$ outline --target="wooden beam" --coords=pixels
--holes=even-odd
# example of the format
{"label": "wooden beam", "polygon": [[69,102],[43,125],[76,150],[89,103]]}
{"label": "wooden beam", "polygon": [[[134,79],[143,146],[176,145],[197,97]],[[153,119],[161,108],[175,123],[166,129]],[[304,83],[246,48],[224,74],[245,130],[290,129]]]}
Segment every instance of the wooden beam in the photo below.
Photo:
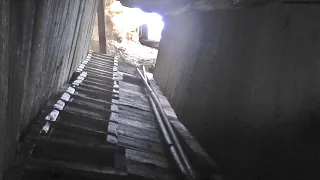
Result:
{"label": "wooden beam", "polygon": [[100,151],[109,152],[109,153],[114,152],[125,153],[125,148],[123,147],[111,145],[103,144],[91,143],[93,142],[80,143],[70,140],[53,138],[43,137],[32,137],[31,140],[37,145],[39,145],[43,147],[48,147],[50,150],[50,147],[59,146],[67,146],[74,149],[75,148],[81,149],[84,150]]}
{"label": "wooden beam", "polygon": [[0,32],[0,44],[1,42],[0,51],[0,148],[0,177],[1,179],[6,168],[9,163],[5,163],[5,156],[8,154],[5,154],[6,140],[7,133],[9,133],[9,130],[5,128],[8,122],[7,118],[8,92],[9,60],[9,37],[8,35],[10,31],[10,12],[11,2],[7,1],[0,1],[0,25],[2,30]]}
{"label": "wooden beam", "polygon": [[102,53],[106,54],[106,38],[105,25],[105,21],[104,4],[105,6],[104,0],[99,0],[99,2],[97,8],[98,25],[99,43],[100,53]]}

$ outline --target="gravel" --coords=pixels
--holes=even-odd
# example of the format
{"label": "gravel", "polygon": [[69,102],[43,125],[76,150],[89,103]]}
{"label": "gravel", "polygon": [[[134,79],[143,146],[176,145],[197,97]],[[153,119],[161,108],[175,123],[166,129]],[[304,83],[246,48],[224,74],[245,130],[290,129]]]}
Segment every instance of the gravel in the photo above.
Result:
{"label": "gravel", "polygon": [[120,43],[116,41],[112,40],[107,40],[107,46],[108,54],[110,55],[119,56],[121,60],[125,62],[135,66],[140,67],[144,65],[147,67],[151,68],[155,66],[158,50],[147,46],[145,46],[136,41],[123,41]]}

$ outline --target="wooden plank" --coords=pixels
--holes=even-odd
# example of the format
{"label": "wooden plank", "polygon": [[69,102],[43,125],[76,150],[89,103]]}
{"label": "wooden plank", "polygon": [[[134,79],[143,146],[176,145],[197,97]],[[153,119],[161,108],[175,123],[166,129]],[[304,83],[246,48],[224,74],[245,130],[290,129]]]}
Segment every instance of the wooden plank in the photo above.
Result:
{"label": "wooden plank", "polygon": [[160,144],[147,141],[141,140],[126,136],[118,135],[118,144],[127,148],[133,149],[146,152],[155,153],[162,155],[164,155],[164,150],[162,145]]}
{"label": "wooden plank", "polygon": [[83,125],[67,123],[63,121],[65,120],[60,119],[62,120],[58,121],[51,122],[51,128],[55,128],[56,129],[61,127],[67,130],[68,132],[68,129],[75,129],[81,133],[81,132],[88,133],[99,136],[107,136],[107,131],[106,133],[107,128],[106,127],[105,131],[102,131],[91,128],[89,128]]}
{"label": "wooden plank", "polygon": [[37,106],[39,102],[39,97],[40,93],[37,95],[37,85],[40,79],[38,79],[41,75],[41,69],[43,65],[44,61],[45,49],[47,41],[46,40],[46,32],[48,27],[48,23],[51,11],[51,1],[36,1],[36,9],[35,16],[39,17],[34,23],[34,33],[33,44],[37,45],[32,45],[29,72],[28,81],[28,87],[26,92],[27,96],[26,103],[30,108],[26,109],[25,112],[26,116],[31,117],[36,113],[38,107]]}
{"label": "wooden plank", "polygon": [[101,88],[106,89],[114,89],[113,85],[109,84],[111,85],[105,84],[104,84],[96,82],[92,82],[88,81],[85,79],[83,82],[83,84],[90,85],[92,86]]}
{"label": "wooden plank", "polygon": [[104,78],[104,79],[97,77],[92,76],[88,77],[87,75],[86,80],[89,81],[99,83],[111,85],[115,84],[113,83],[116,82],[113,78]]}
{"label": "wooden plank", "polygon": [[66,25],[64,29],[63,39],[67,40],[66,41],[61,48],[62,59],[61,72],[59,78],[59,83],[58,81],[59,86],[60,86],[66,82],[68,78],[73,56],[73,49],[72,49],[74,45],[74,38],[76,34],[76,27],[77,23],[76,19],[78,15],[78,10],[80,5],[80,1],[78,0],[70,0],[70,2],[68,10],[66,17]]}
{"label": "wooden plank", "polygon": [[157,129],[156,125],[148,123],[143,122],[130,119],[121,117],[122,116],[119,116],[118,121],[121,124],[138,128],[146,129],[150,130],[157,131]]}
{"label": "wooden plank", "polygon": [[114,102],[109,102],[103,99],[96,99],[86,96],[83,94],[79,93],[75,93],[73,96],[74,98],[85,101],[90,102],[97,104],[101,106],[107,106],[113,103]]}
{"label": "wooden plank", "polygon": [[75,147],[79,148],[83,148],[95,150],[113,152],[117,152],[124,153],[125,151],[125,149],[121,147],[112,145],[101,144],[93,143],[78,143],[74,141],[68,140],[64,140],[52,138],[42,137],[33,137],[32,140],[33,141],[37,144],[41,144],[43,146],[54,146],[55,144],[59,145],[58,144]]}
{"label": "wooden plank", "polygon": [[60,111],[60,116],[62,120],[61,121],[71,124],[76,124],[88,127],[88,128],[92,128],[101,131],[105,131],[107,130],[109,121],[99,119],[90,117],[88,116],[80,115],[76,113],[64,111]]}
{"label": "wooden plank", "polygon": [[112,55],[104,54],[97,52],[95,52],[91,53],[95,56],[103,58],[113,58],[113,56]]}
{"label": "wooden plank", "polygon": [[82,116],[82,114],[90,117],[102,119],[108,120],[109,119],[109,115],[111,114],[105,114],[94,112],[92,112],[88,110],[77,108],[69,106],[68,106],[63,110],[77,113],[80,115],[81,114]]}
{"label": "wooden plank", "polygon": [[76,40],[76,44],[75,49],[73,60],[73,65],[70,70],[69,79],[72,75],[72,74],[81,62],[82,61],[84,60],[87,54],[88,50],[89,49],[85,49],[86,45],[85,44],[86,36],[88,29],[91,29],[87,26],[91,23],[89,22],[92,18],[92,15],[87,15],[92,12],[92,9],[90,7],[94,5],[94,1],[82,1],[80,2],[85,4],[84,5],[82,9],[81,15],[81,17],[79,13],[80,22],[79,20],[80,27],[78,36]]}
{"label": "wooden plank", "polygon": [[144,92],[144,89],[140,87],[121,81],[120,83],[119,81],[120,91],[119,89],[121,96],[120,105],[124,105],[132,107],[146,111],[152,112],[152,110],[149,104],[149,101],[146,94],[142,93]]}
{"label": "wooden plank", "polygon": [[[19,139],[19,135],[26,127],[30,119],[33,119],[48,97],[54,92],[64,83],[65,83],[72,68],[78,66],[80,60],[88,53],[83,49],[88,48],[89,42],[83,42],[90,38],[92,28],[90,25],[96,10],[97,1],[63,0],[46,0],[42,1],[31,0],[27,1],[0,1],[1,28],[0,37],[1,44],[0,51],[0,134],[0,179],[4,169],[16,151],[15,145]],[[73,57],[77,60],[72,61]],[[3,157],[6,157],[5,163]]]}
{"label": "wooden plank", "polygon": [[56,39],[59,39],[58,46],[56,49],[55,53],[53,57],[54,60],[53,77],[51,81],[51,88],[52,86],[50,93],[51,94],[57,91],[60,86],[59,83],[60,78],[62,70],[63,64],[63,56],[67,56],[67,54],[63,54],[64,49],[66,45],[68,42],[68,38],[65,38],[64,36],[67,30],[66,31],[67,22],[68,18],[67,18],[69,14],[68,14],[71,1],[69,0],[62,2],[64,3],[62,7],[63,7],[63,11],[61,14],[62,18],[63,17],[60,21],[60,23],[57,37],[59,37]]}
{"label": "wooden plank", "polygon": [[120,171],[111,167],[105,167],[95,166],[84,164],[72,163],[68,163],[60,161],[50,161],[45,159],[41,159],[29,158],[27,168],[29,170],[35,169],[38,171],[42,169],[44,171],[48,172],[65,173],[69,174],[72,173],[77,174],[81,174],[86,177],[91,178],[96,178],[100,177],[101,178],[106,176],[110,177],[114,177],[111,175],[125,176],[128,174],[124,171]]}
{"label": "wooden plank", "polygon": [[0,45],[1,43],[0,50],[0,179],[3,175],[3,173],[5,169],[8,165],[4,160],[5,156],[6,138],[6,134],[8,133],[6,128],[7,120],[7,113],[8,91],[8,78],[9,70],[8,72],[9,60],[9,38],[8,34],[10,29],[9,30],[10,18],[10,1],[0,1],[0,27],[2,27],[2,30],[0,32]]}
{"label": "wooden plank", "polygon": [[99,0],[97,8],[98,25],[99,39],[99,43],[100,53],[102,53],[106,54],[106,39],[105,22],[105,14],[104,9],[105,5],[104,0]]}
{"label": "wooden plank", "polygon": [[118,128],[118,132],[117,130],[118,135],[128,136],[133,138],[142,140],[147,141],[149,141],[155,143],[161,143],[161,138],[162,138],[159,133],[160,132],[155,131],[151,131],[147,129],[132,127],[134,126],[128,126],[124,124],[119,123]]}
{"label": "wooden plank", "polygon": [[[95,72],[95,73],[107,76],[112,76],[114,73],[112,68],[108,69],[107,68],[99,67],[98,68],[96,67],[90,66],[90,63],[88,64],[84,67],[85,72],[86,71],[88,71]],[[114,66],[109,66],[112,67]]]}
{"label": "wooden plank", "polygon": [[23,90],[23,93],[21,99],[20,113],[19,114],[18,132],[19,133],[23,132],[26,128],[28,123],[29,123],[29,114],[26,114],[25,111],[30,108],[30,107],[27,101],[26,101],[29,94],[26,93],[29,85],[28,82],[28,78],[30,67],[31,56],[31,52],[30,49],[32,48],[33,42],[34,23],[35,19],[34,20],[35,10],[35,1],[20,1],[22,8],[23,6],[22,16],[17,17],[19,18],[24,17],[23,24],[23,37],[22,41],[23,41],[21,48],[22,48],[21,52],[21,59],[18,71],[20,71],[22,76],[21,81],[23,85],[19,87],[19,91]]}
{"label": "wooden plank", "polygon": [[98,104],[99,105],[89,102],[87,102],[85,101],[72,98],[72,100],[71,98],[67,104],[67,106],[79,107],[80,109],[84,109],[103,114],[109,114],[111,113],[110,106],[111,105],[103,106],[102,106]]}
{"label": "wooden plank", "polygon": [[88,98],[86,97],[76,96],[72,96],[72,102],[77,102],[75,103],[79,102],[80,104],[83,103],[89,106],[95,107],[99,109],[107,110],[108,112],[108,110],[112,104],[112,103],[105,101],[105,102],[93,99]]}
{"label": "wooden plank", "polygon": [[[142,85],[141,87],[142,83],[140,86],[140,84],[138,85],[130,83],[125,81],[122,81],[118,84],[121,85],[122,89],[131,90],[129,91],[136,92],[147,95],[147,93],[144,89]],[[139,81],[142,81],[140,78]]]}
{"label": "wooden plank", "polygon": [[117,63],[119,62],[112,60],[97,59],[93,57],[91,57],[90,64],[88,64],[88,68],[89,67],[97,69],[102,69],[102,68],[109,71],[113,69],[114,66],[118,67]]}
{"label": "wooden plank", "polygon": [[109,75],[102,73],[97,72],[89,69],[84,69],[84,71],[88,73],[88,75],[92,76],[93,78],[105,80],[103,79],[109,79],[114,81],[113,75],[109,74]]}
{"label": "wooden plank", "polygon": [[146,111],[142,111],[138,109],[136,109],[132,107],[121,105],[119,105],[119,117],[123,118],[124,120],[141,122],[142,123],[150,124],[152,126],[156,127],[157,125],[155,118],[152,112]]}
{"label": "wooden plank", "polygon": [[85,52],[88,52],[89,50],[89,49],[91,42],[92,35],[94,26],[96,13],[97,9],[98,1],[93,1],[93,3],[90,15],[91,17],[90,22],[92,23],[88,24],[89,26],[89,28],[86,39]]}
{"label": "wooden plank", "polygon": [[46,44],[45,51],[45,57],[46,61],[44,61],[41,71],[42,76],[38,77],[41,81],[36,85],[39,85],[37,89],[37,94],[41,95],[39,101],[45,102],[46,98],[49,97],[52,90],[51,81],[52,83],[52,78],[54,78],[53,74],[54,70],[54,65],[57,60],[54,56],[55,51],[57,51],[59,47],[59,42],[61,42],[57,36],[60,26],[60,22],[62,18],[64,6],[64,2],[57,0],[59,1],[54,1],[52,4],[51,13],[56,15],[54,16],[50,16],[50,18],[48,24],[48,30],[46,34],[46,40],[52,43],[49,45]]}
{"label": "wooden plank", "polygon": [[59,18],[58,23],[59,21],[59,27],[54,35],[55,38],[54,43],[54,50],[51,56],[52,60],[52,67],[50,73],[52,77],[51,80],[51,85],[48,91],[49,91],[49,95],[50,95],[55,92],[56,92],[59,87],[59,83],[58,85],[60,74],[62,71],[62,67],[63,61],[62,63],[63,58],[61,54],[63,50],[62,49],[68,41],[68,39],[63,37],[65,29],[67,22],[67,18],[70,5],[71,2],[69,0],[60,2],[59,12]]}
{"label": "wooden plank", "polygon": [[129,160],[135,161],[140,163],[149,164],[163,168],[169,168],[169,165],[166,156],[163,156],[156,154],[145,152],[143,152],[131,149],[126,149],[126,158]]}
{"label": "wooden plank", "polygon": [[178,179],[169,171],[167,169],[156,167],[158,166],[151,166],[148,164],[141,163],[133,160],[127,160],[127,164],[128,174],[129,172],[130,176],[133,176],[132,179],[136,179],[133,177],[136,176],[148,178],[152,179],[171,180]]}
{"label": "wooden plank", "polygon": [[70,79],[73,73],[80,63],[81,59],[77,59],[76,54],[77,56],[76,51],[79,38],[79,34],[80,30],[81,22],[85,6],[85,1],[78,0],[79,4],[79,8],[75,9],[74,9],[76,16],[76,22],[73,34],[72,35],[73,37],[71,45],[69,60],[68,66],[66,67],[68,71],[67,70],[68,76],[67,74],[67,79]]}
{"label": "wooden plank", "polygon": [[118,95],[117,94],[112,92],[113,91],[109,91],[109,92],[105,90],[106,91],[100,92],[94,91],[90,89],[83,88],[80,86],[79,88],[78,86],[76,93],[82,94],[88,97],[94,98],[97,99],[111,99],[111,97],[118,97]]}
{"label": "wooden plank", "polygon": [[7,145],[5,146],[6,150],[5,155],[7,164],[12,160],[15,150],[16,152],[18,137],[20,132],[19,125],[24,119],[22,115],[25,108],[29,110],[30,106],[22,106],[26,96],[25,93],[26,82],[28,65],[29,64],[28,59],[31,52],[28,52],[32,37],[32,34],[28,34],[32,31],[29,23],[33,24],[31,19],[33,15],[34,10],[32,1],[28,3],[15,1],[11,2],[10,25],[10,32],[6,35],[10,37],[10,42],[9,46],[10,52],[10,61],[7,67],[5,67],[9,69],[8,84],[8,92],[7,119],[8,121],[6,129],[9,133],[6,138]]}
{"label": "wooden plank", "polygon": [[112,87],[100,87],[93,84],[92,86],[92,84],[88,84],[84,82],[84,84],[83,82],[80,86],[84,88],[96,91],[103,92],[103,93],[105,92],[109,93],[107,92],[112,92],[114,88]]}
{"label": "wooden plank", "polygon": [[102,62],[113,62],[114,60],[114,56],[112,56],[104,54],[98,54],[95,52],[93,52],[92,60],[98,60]]}
{"label": "wooden plank", "polygon": [[[105,101],[107,103],[109,103],[104,100],[109,99],[111,98],[109,97],[113,97],[113,95],[109,96],[106,95],[104,96],[100,94],[93,94],[90,92],[85,91],[87,90],[83,90],[80,92],[76,91],[74,95],[75,97],[79,97],[89,99],[94,99],[100,102],[104,102]],[[116,99],[115,97],[114,99]]]}

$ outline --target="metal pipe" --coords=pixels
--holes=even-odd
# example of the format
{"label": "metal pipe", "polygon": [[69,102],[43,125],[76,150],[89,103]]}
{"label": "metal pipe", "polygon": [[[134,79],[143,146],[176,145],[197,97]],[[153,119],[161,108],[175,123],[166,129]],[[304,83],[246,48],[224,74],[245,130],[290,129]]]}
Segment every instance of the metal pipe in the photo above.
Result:
{"label": "metal pipe", "polygon": [[157,110],[156,106],[152,98],[149,95],[149,99],[153,110],[155,114],[156,119],[160,127],[160,129],[168,146],[170,152],[178,167],[184,176],[189,180],[193,180],[190,176],[183,164],[183,163],[176,150],[172,143],[171,139],[167,131],[159,113]]}
{"label": "metal pipe", "polygon": [[[185,168],[181,159],[172,143],[170,136],[163,122],[155,104],[151,96],[149,96],[149,100],[154,113],[159,126],[161,131],[168,146],[170,152],[178,167],[182,173],[188,180],[192,180],[192,179],[189,174]],[[143,80],[146,81],[147,79],[146,73],[144,67],[143,69]]]}
{"label": "metal pipe", "polygon": [[171,123],[168,119],[161,105],[159,100],[155,94],[152,89],[149,85],[147,81],[149,79],[145,79],[140,70],[137,67],[137,70],[145,85],[149,93],[155,104],[160,111],[160,114],[171,137],[173,142],[173,146],[177,149],[178,154],[180,154],[182,161],[184,164],[191,177],[191,179],[195,179],[195,174],[191,164],[190,163],[174,131]]}
{"label": "metal pipe", "polygon": [[147,77],[145,67],[143,64],[143,72],[144,78],[147,82]]}
{"label": "metal pipe", "polygon": [[[164,138],[166,142],[169,146],[172,145],[172,140],[171,142],[170,136],[167,131],[159,113],[157,110],[156,106],[152,98],[149,95],[149,101],[150,99],[151,106],[153,110],[157,121],[164,136]],[[144,70],[144,78],[142,79],[146,80],[146,74]]]}

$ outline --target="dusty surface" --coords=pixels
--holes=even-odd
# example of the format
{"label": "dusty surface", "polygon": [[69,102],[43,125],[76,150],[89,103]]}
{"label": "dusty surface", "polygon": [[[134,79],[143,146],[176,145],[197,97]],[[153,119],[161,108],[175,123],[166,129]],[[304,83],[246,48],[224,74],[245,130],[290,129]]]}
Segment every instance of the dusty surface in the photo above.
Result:
{"label": "dusty surface", "polygon": [[[118,56],[119,58],[120,63],[125,62],[133,65],[138,67],[144,65],[148,68],[154,68],[155,66],[158,50],[147,46],[142,45],[138,42],[131,41],[120,43],[117,42],[113,40],[107,40],[107,54],[109,55]],[[99,50],[99,45],[98,41],[93,41],[92,39],[91,44],[91,49],[96,52],[100,51]]]}
{"label": "dusty surface", "polygon": [[[148,47],[143,45],[138,42],[134,41],[127,41],[120,43],[116,41],[112,40],[107,40],[107,54],[110,55],[119,56],[120,58],[119,57],[120,62],[126,62],[135,66],[140,66],[144,65],[149,68],[154,67],[156,62],[158,51],[157,49]],[[99,51],[99,45],[98,41],[92,40],[97,38],[98,40],[97,33],[93,33],[96,37],[91,40],[91,49],[93,49],[93,51]]]}

